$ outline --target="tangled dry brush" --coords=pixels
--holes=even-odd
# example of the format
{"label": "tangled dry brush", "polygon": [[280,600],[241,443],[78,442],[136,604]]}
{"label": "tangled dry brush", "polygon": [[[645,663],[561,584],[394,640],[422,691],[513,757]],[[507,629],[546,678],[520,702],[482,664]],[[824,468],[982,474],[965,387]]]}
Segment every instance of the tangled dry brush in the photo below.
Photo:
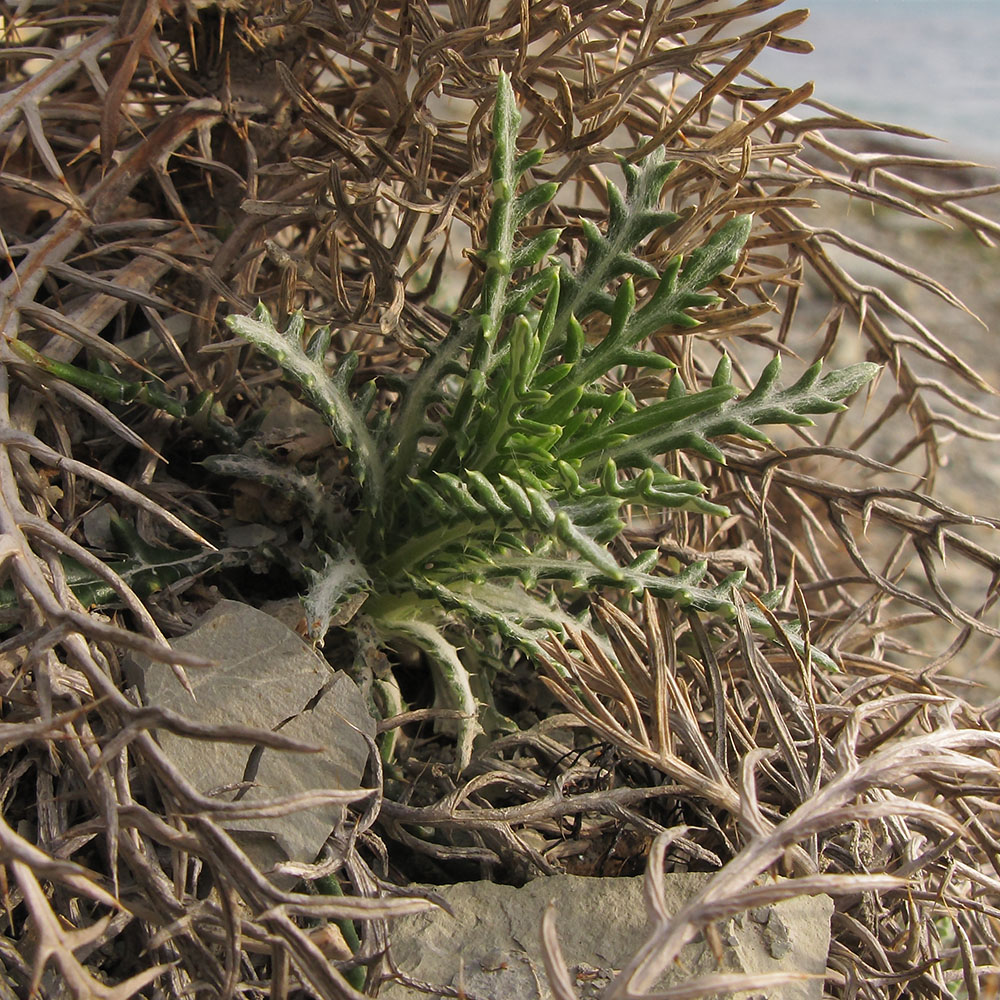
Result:
{"label": "tangled dry brush", "polygon": [[[761,874],[793,875],[793,892],[827,891],[837,898],[826,990],[837,997],[997,995],[1000,873],[997,705],[977,705],[948,671],[996,638],[997,521],[952,509],[936,498],[945,435],[983,436],[992,390],[941,335],[851,268],[873,264],[962,308],[933,278],[810,221],[813,199],[963,227],[991,246],[1000,225],[972,211],[950,168],[910,151],[863,152],[874,127],[754,74],[753,60],[766,46],[806,50],[793,34],[807,15],[773,0],[598,1],[156,0],[1,3],[0,171],[0,514],[7,611],[1,641],[0,997],[357,996],[349,966],[365,969],[370,990],[391,970],[392,917],[428,904],[397,888],[424,855],[442,878],[524,879],[590,857],[588,875],[689,868],[720,871],[681,914],[652,914],[650,936],[606,993],[620,999],[647,991],[686,939],[730,913],[789,890]],[[219,420],[239,427],[278,381],[272,366],[229,337],[222,319],[262,301],[279,317],[298,309],[336,329],[334,347],[361,352],[358,379],[404,372],[446,332],[450,309],[471,303],[481,267],[461,251],[481,245],[488,208],[489,116],[499,70],[509,73],[523,116],[523,144],[548,150],[537,174],[565,184],[538,224],[565,226],[564,254],[580,258],[583,219],[601,220],[619,152],[633,161],[661,146],[679,163],[664,196],[681,221],[644,248],[658,268],[738,212],[756,217],[748,248],[701,327],[655,338],[691,386],[706,383],[723,349],[746,385],[776,351],[791,374],[818,358],[883,364],[879,382],[843,416],[780,440],[781,450],[725,443],[726,467],[685,458],[731,518],[675,513],[631,525],[627,545],[660,545],[665,566],[707,558],[712,575],[747,570],[745,599],[784,587],[771,642],[646,596],[626,607],[595,599],[592,626],[551,639],[548,664],[514,664],[533,701],[535,723],[482,748],[461,777],[427,759],[434,746],[404,727],[391,786],[373,763],[366,788],[339,794],[351,817],[308,878],[335,876],[343,897],[280,889],[254,868],[222,827],[240,805],[201,795],[159,750],[154,729],[200,739],[288,746],[279,736],[234,725],[212,730],[137,703],[123,681],[121,660],[132,651],[182,667],[199,665],[169,646],[218,596],[218,579],[188,580],[144,603],[89,548],[81,523],[92,507],[108,502],[150,542],[202,545],[233,502],[187,459],[200,453],[198,420],[100,399],[26,361],[15,340],[57,360],[161,382],[177,400],[211,393]],[[117,593],[118,609],[88,609],[69,588],[64,556],[105,577]],[[330,961],[316,922],[356,920],[362,940],[353,961]],[[842,665],[834,674],[781,639],[783,619],[807,621],[810,643]],[[546,930],[553,990],[570,1000],[550,925]],[[821,304],[819,324],[796,316],[803,295]],[[288,812],[309,803],[279,799],[255,808]]]}

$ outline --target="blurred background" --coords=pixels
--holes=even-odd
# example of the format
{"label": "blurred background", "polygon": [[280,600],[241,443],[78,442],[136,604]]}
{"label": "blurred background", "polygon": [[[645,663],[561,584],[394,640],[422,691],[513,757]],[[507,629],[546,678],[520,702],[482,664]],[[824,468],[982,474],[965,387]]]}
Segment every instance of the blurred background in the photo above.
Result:
{"label": "blurred background", "polygon": [[817,98],[874,121],[887,121],[932,134],[944,141],[934,145],[937,155],[974,160],[1000,167],[1000,1],[988,0],[810,0],[811,18],[793,33],[812,42],[816,51],[807,57],[766,48],[753,67],[778,82],[795,85],[805,78],[815,81]]}
{"label": "blurred background", "polygon": [[[982,164],[982,168],[911,163],[899,170],[914,184],[963,192],[959,202],[966,213],[991,219],[1000,218],[1000,0],[789,0],[787,8],[810,7],[811,17],[789,34],[809,41],[815,48],[809,56],[765,48],[752,69],[781,85],[796,86],[809,79],[815,83],[814,99],[866,120],[900,126],[936,137],[934,141],[919,141],[894,134],[838,128],[827,133],[834,142],[865,156],[900,153]],[[820,185],[811,192],[819,205],[806,214],[810,222],[847,235],[861,245],[941,282],[965,305],[964,311],[871,258],[842,246],[830,249],[834,259],[881,294],[887,294],[973,367],[992,387],[1000,387],[1000,289],[995,279],[997,268],[996,234],[979,241],[934,211],[918,217],[863,203],[851,194]],[[950,435],[946,426],[939,427],[943,449],[942,470],[933,490],[948,505],[977,514],[994,515],[1000,486],[1000,392],[970,392],[978,415],[938,402],[941,412],[967,429]],[[975,701],[1000,696],[999,642],[977,636],[950,668],[975,686],[969,693]],[[822,286],[807,279],[796,323],[820,330],[832,304]],[[904,421],[888,425],[869,449],[876,458],[896,464],[892,451],[909,433]],[[947,581],[953,593],[966,593],[970,581],[961,569]],[[932,368],[915,357],[913,367],[921,377],[933,378]],[[805,156],[824,168],[828,161],[806,149]],[[795,117],[809,117],[808,105],[795,108]],[[852,341],[842,336],[838,352]],[[997,626],[995,609],[989,623]]]}

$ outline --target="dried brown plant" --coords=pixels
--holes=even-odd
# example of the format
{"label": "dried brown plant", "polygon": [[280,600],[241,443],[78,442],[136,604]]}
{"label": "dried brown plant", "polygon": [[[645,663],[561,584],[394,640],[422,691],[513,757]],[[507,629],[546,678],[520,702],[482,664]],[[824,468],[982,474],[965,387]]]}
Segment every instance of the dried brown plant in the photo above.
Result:
{"label": "dried brown plant", "polygon": [[[431,904],[391,884],[393,850],[512,878],[562,869],[583,854],[592,874],[629,870],[649,852],[652,932],[606,996],[643,996],[686,938],[730,913],[794,892],[828,891],[839,899],[826,990],[837,997],[996,995],[1000,877],[997,707],[973,708],[943,669],[981,638],[997,639],[995,520],[935,498],[947,434],[990,440],[992,386],[903,302],[851,269],[872,264],[962,311],[962,303],[934,278],[812,218],[813,197],[965,229],[992,247],[1000,225],[968,206],[1000,186],[953,187],[956,166],[901,147],[873,154],[864,138],[904,132],[870,124],[755,75],[751,64],[763,48],[807,49],[791,35],[807,16],[778,0],[458,3],[276,0],[29,0],[0,4],[0,541],[5,576],[17,600],[1,642],[0,996],[355,997],[345,966],[323,953],[316,921],[357,920],[370,988],[385,974],[392,916]],[[169,645],[214,597],[199,585],[147,605],[83,543],[83,515],[109,501],[149,539],[201,537],[221,512],[182,462],[192,432],[179,421],[107,404],[27,363],[9,344],[18,339],[55,360],[156,376],[182,399],[210,389],[229,423],[239,426],[277,377],[220,323],[261,300],[282,317],[297,309],[336,328],[335,347],[361,352],[360,378],[402,370],[446,332],[450,310],[471,300],[480,271],[461,251],[483,243],[489,107],[500,68],[508,71],[524,116],[524,141],[549,150],[539,172],[565,183],[545,222],[569,226],[570,255],[581,253],[580,218],[601,219],[617,152],[633,160],[659,146],[680,162],[668,195],[684,222],[645,252],[659,267],[732,212],[756,215],[745,262],[702,327],[657,338],[691,386],[705,381],[723,348],[746,383],[774,351],[793,369],[830,355],[885,365],[865,412],[780,441],[781,451],[726,445],[728,465],[696,473],[734,513],[727,521],[684,514],[632,524],[627,543],[683,563],[706,558],[714,575],[745,568],[754,594],[787,586],[772,644],[648,599],[626,608],[599,602],[593,627],[551,641],[547,691],[531,687],[537,723],[484,749],[458,786],[405,739],[391,796],[374,761],[369,789],[330,794],[353,818],[308,877],[334,874],[349,893],[341,898],[278,890],[223,831],[227,804],[201,795],[164,755],[150,730],[300,750],[291,740],[236,725],[212,731],[134,703],[124,692],[120,657],[132,650],[181,668],[200,664]],[[658,911],[658,872],[679,864],[720,871],[702,894],[674,917]],[[116,589],[122,610],[105,617],[79,604],[59,556],[82,560]],[[782,641],[782,623],[795,615],[843,671],[832,675]],[[575,996],[547,921],[548,977],[559,1000]],[[826,313],[819,326],[796,319],[807,289]],[[254,808],[290,812],[309,803],[285,798]],[[792,875],[791,882],[754,882],[767,872]]]}

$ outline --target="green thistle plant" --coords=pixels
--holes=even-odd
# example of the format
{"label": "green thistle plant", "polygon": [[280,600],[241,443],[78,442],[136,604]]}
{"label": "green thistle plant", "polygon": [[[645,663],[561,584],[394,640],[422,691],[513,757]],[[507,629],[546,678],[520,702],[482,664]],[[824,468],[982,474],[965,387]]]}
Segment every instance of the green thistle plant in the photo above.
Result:
{"label": "green thistle plant", "polygon": [[[357,359],[348,354],[328,373],[330,329],[319,329],[305,341],[301,315],[279,332],[265,309],[228,319],[232,329],[278,363],[327,421],[352,458],[356,516],[328,541],[305,598],[312,638],[320,640],[343,607],[356,608],[359,594],[368,594],[362,609],[381,643],[404,637],[423,649],[433,667],[439,704],[466,714],[459,731],[459,763],[468,762],[479,707],[458,647],[447,638],[447,625],[459,627],[463,643],[474,643],[474,627],[496,634],[531,655],[542,636],[573,621],[564,608],[565,587],[586,592],[602,587],[669,598],[694,611],[733,616],[732,593],[742,574],[705,586],[706,565],[697,563],[674,577],[656,572],[656,550],[624,564],[610,545],[625,527],[621,515],[631,506],[725,514],[726,510],[705,497],[703,485],[667,473],[661,456],[682,447],[721,463],[725,458],[710,439],[729,434],[766,442],[761,424],[812,424],[807,415],[832,412],[875,375],[876,365],[862,364],[821,376],[817,364],[786,390],[778,387],[779,360],[772,360],[751,392],[739,400],[726,357],[718,364],[710,388],[689,392],[676,374],[661,401],[640,406],[626,388],[610,389],[605,377],[625,365],[662,371],[673,367],[668,359],[637,347],[653,333],[696,325],[688,311],[718,301],[703,290],[736,261],[751,229],[750,217],[737,217],[720,228],[702,248],[672,262],[662,276],[634,253],[644,238],[678,218],[659,209],[659,194],[675,165],[651,156],[640,169],[625,163],[626,196],[609,184],[608,230],[584,223],[588,255],[578,275],[559,264],[543,265],[561,236],[555,228],[519,240],[521,224],[556,195],[556,184],[524,184],[542,152],[516,153],[518,114],[509,80],[501,75],[493,118],[492,211],[482,261],[486,267],[479,304],[470,315],[455,318],[450,332],[406,384],[397,412],[371,413],[376,387],[352,385]],[[596,346],[585,343],[582,321],[597,310],[610,316],[610,329]],[[649,301],[637,311],[634,277],[659,280]],[[767,628],[764,616],[751,616],[758,627]]]}
{"label": "green thistle plant", "polygon": [[[876,373],[876,365],[861,364],[821,376],[818,363],[787,389],[777,385],[781,362],[775,357],[750,393],[739,399],[727,357],[720,360],[709,388],[691,392],[674,373],[661,400],[643,404],[607,378],[626,366],[663,372],[674,367],[667,358],[639,347],[651,334],[697,325],[688,311],[718,302],[704,290],[737,261],[752,227],[749,216],[734,217],[685,259],[675,258],[662,275],[635,254],[640,242],[678,217],[659,208],[661,190],[675,165],[654,154],[640,168],[624,162],[626,193],[608,184],[609,216],[605,233],[586,221],[587,258],[577,274],[562,263],[546,263],[562,234],[554,228],[520,239],[522,223],[555,196],[557,185],[527,183],[542,152],[516,153],[519,118],[510,81],[501,74],[493,119],[492,205],[479,303],[472,313],[455,317],[450,331],[403,384],[396,409],[375,409],[376,385],[354,385],[358,358],[350,353],[330,365],[331,330],[326,326],[307,335],[301,313],[279,331],[265,308],[227,319],[231,329],[276,362],[329,425],[352,462],[346,519],[318,483],[246,450],[208,460],[209,467],[226,474],[286,484],[308,509],[319,542],[304,599],[311,638],[320,643],[331,626],[352,621],[359,646],[369,649],[404,638],[424,650],[433,669],[438,706],[459,711],[457,763],[468,763],[481,706],[459,649],[478,649],[476,635],[494,634],[531,656],[548,633],[574,623],[566,598],[600,588],[665,597],[692,611],[734,618],[733,590],[744,580],[739,572],[711,585],[704,562],[671,576],[659,572],[656,549],[624,563],[614,546],[629,508],[726,514],[701,484],[668,473],[662,456],[683,448],[720,463],[725,459],[711,439],[730,434],[766,442],[761,425],[808,425],[809,415],[834,412]],[[384,666],[370,678],[388,714],[402,705],[394,681]],[[598,344],[587,344],[582,323],[594,312],[607,313],[610,328]],[[636,309],[635,278],[659,281],[651,297]],[[749,609],[753,626],[767,632],[767,617]]]}

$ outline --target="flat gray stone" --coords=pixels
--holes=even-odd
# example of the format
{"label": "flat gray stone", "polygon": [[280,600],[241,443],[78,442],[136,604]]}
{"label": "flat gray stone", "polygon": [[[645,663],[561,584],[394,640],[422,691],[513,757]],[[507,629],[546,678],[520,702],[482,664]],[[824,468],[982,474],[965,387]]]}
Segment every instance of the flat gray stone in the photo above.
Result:
{"label": "flat gray stone", "polygon": [[[554,901],[560,946],[581,998],[596,997],[633,955],[645,939],[646,913],[642,896],[642,878],[594,878],[560,875],[537,878],[520,889],[486,882],[466,883],[435,889],[453,910],[453,916],[439,909],[401,918],[392,923],[391,952],[401,972],[414,979],[440,986],[460,987],[470,995],[491,1000],[550,1000],[540,941],[541,916],[550,901]],[[657,990],[712,973],[826,972],[833,901],[827,896],[797,898],[744,913],[717,926],[723,947],[722,964],[702,937],[688,944],[675,967],[657,986]],[[668,912],[673,912],[705,886],[710,874],[683,873],[663,877]],[[768,1000],[819,1000],[824,982],[821,977],[767,990]],[[385,1000],[427,1000],[427,996],[392,982],[379,992]],[[735,996],[763,996],[760,991]]]}
{"label": "flat gray stone", "polygon": [[[374,737],[374,724],[356,684],[344,672],[335,672],[299,636],[276,618],[239,602],[222,601],[205,616],[190,633],[173,642],[174,647],[216,661],[216,668],[186,671],[196,698],[186,692],[169,666],[136,656],[128,666],[131,681],[137,685],[144,704],[165,707],[198,722],[209,724],[239,724],[265,730],[277,730],[294,739],[324,748],[322,753],[303,754],[240,744],[191,739],[158,729],[155,734],[165,753],[201,793],[227,801],[251,802],[320,789],[349,789],[359,787],[368,758],[368,744],[354,728]],[[311,863],[342,816],[342,807],[326,804],[284,816],[226,822],[225,827],[264,872],[283,861]],[[236,788],[247,779],[253,780],[249,789]]]}

